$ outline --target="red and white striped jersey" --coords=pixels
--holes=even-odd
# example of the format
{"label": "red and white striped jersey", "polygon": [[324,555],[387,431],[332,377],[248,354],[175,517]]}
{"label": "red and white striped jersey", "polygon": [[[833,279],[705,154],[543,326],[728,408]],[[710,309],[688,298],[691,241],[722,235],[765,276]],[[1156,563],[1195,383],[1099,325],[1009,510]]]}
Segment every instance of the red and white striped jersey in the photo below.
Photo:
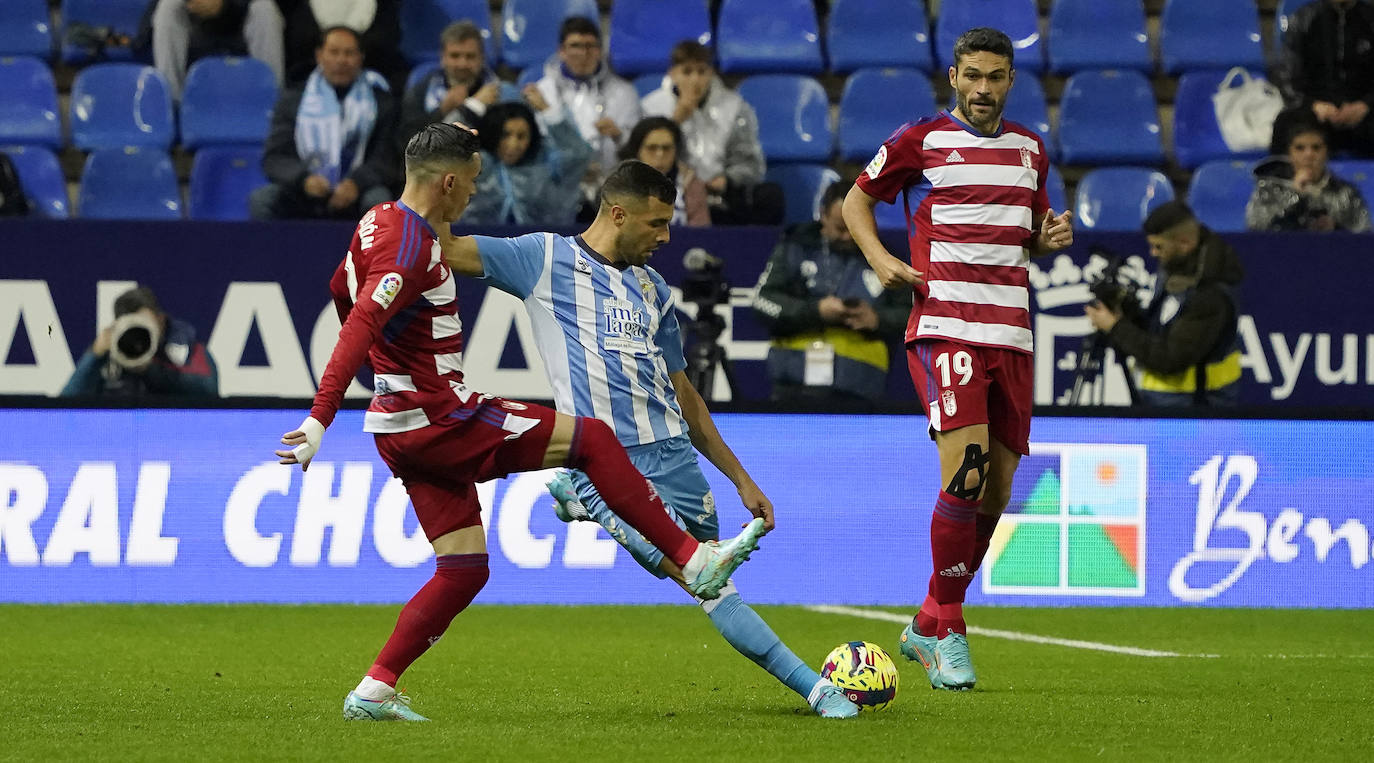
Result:
{"label": "red and white striped jersey", "polygon": [[915,289],[914,307],[906,331],[906,342],[932,337],[1032,353],[1026,247],[1031,246],[1049,204],[1045,185],[1049,164],[1041,138],[1028,129],[1004,119],[999,133],[988,137],[946,113],[901,126],[883,145],[856,183],[868,195],[892,203],[902,191],[907,212],[911,265],[924,274],[925,283]]}
{"label": "red and white striped jersey", "polygon": [[327,427],[332,421],[346,389],[366,358],[374,373],[374,396],[364,419],[364,431],[383,433],[415,430],[447,415],[475,395],[463,385],[462,364],[463,338],[453,275],[444,263],[435,232],[422,217],[398,201],[378,205],[364,215],[355,232],[347,254],[331,279],[330,288],[342,325],[338,340],[315,397],[311,415]]}

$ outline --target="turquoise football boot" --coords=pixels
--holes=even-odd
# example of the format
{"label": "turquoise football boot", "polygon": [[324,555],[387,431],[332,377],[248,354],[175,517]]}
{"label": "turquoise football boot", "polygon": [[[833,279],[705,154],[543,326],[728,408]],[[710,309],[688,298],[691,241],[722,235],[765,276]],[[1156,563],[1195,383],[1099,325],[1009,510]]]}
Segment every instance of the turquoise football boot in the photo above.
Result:
{"label": "turquoise football boot", "polygon": [[848,699],[842,690],[831,683],[821,688],[818,698],[812,706],[813,710],[821,717],[842,719],[857,716],[860,711],[858,705]]}
{"label": "turquoise football boot", "polygon": [[388,699],[378,701],[368,700],[360,697],[351,691],[346,698],[343,708],[343,715],[346,720],[381,721],[428,721],[429,719],[412,710],[409,705],[410,701],[408,696],[399,692],[395,693]]}
{"label": "turquoise football boot", "polygon": [[934,650],[936,668],[944,688],[954,690],[968,690],[973,688],[976,682],[976,678],[969,651],[966,635],[951,632],[938,640]]}
{"label": "turquoise football boot", "polygon": [[758,548],[758,540],[764,533],[764,520],[757,517],[750,521],[739,535],[727,541],[706,541],[701,543],[682,570],[684,582],[690,592],[704,600],[718,599],[720,590],[729,580],[732,573],[749,558],[750,554]]}
{"label": "turquoise football boot", "polygon": [[900,636],[899,651],[908,660],[918,662],[925,669],[932,688],[939,689],[944,687],[936,661],[935,650],[938,638],[934,636],[922,636],[909,623]]}
{"label": "turquoise football boot", "polygon": [[546,485],[550,493],[555,500],[555,514],[560,521],[567,523],[575,521],[587,521],[591,520],[589,513],[581,501],[567,471],[561,469],[555,472],[554,476]]}

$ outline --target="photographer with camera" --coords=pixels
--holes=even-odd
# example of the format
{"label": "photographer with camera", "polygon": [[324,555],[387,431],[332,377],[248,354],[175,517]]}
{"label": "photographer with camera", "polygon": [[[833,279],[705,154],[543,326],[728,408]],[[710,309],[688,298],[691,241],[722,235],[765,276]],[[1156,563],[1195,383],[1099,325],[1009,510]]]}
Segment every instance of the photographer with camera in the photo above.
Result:
{"label": "photographer with camera", "polygon": [[837,181],[823,193],[819,221],[798,225],[785,232],[761,275],[752,308],[769,329],[773,340],[767,357],[774,401],[859,400],[870,401],[883,397],[889,365],[889,344],[902,337],[912,305],[911,290],[885,290],[850,234],[841,210],[849,185]]}
{"label": "photographer with camera", "polygon": [[1235,405],[1241,368],[1237,337],[1238,310],[1234,290],[1244,274],[1235,250],[1199,222],[1190,208],[1181,202],[1170,201],[1153,210],[1143,224],[1151,254],[1161,263],[1155,294],[1143,311],[1124,311],[1120,299],[1103,301],[1102,290],[1093,290],[1098,297],[1084,308],[1095,329],[1105,334],[1118,352],[1134,358],[1141,373],[1140,401],[1151,406]]}
{"label": "photographer with camera", "polygon": [[138,286],[117,297],[114,306],[114,322],[100,331],[90,349],[84,353],[71,377],[60,394],[64,397],[105,395],[112,396],[158,395],[213,398],[218,396],[216,365],[203,344],[197,340],[195,329],[187,322],[171,317],[162,311],[152,290],[145,286]]}

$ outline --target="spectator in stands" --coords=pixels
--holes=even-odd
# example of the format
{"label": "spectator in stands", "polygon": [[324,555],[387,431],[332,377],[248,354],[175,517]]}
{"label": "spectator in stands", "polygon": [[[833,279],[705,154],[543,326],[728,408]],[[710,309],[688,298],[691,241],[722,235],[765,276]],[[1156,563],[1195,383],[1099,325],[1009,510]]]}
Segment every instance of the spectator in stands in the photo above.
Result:
{"label": "spectator in stands", "polygon": [[1119,305],[1105,305],[1095,300],[1084,307],[1093,327],[1107,335],[1118,353],[1134,358],[1142,377],[1139,386],[1142,402],[1155,407],[1236,405],[1241,367],[1237,340],[1238,310],[1234,290],[1244,276],[1236,251],[1199,222],[1189,207],[1178,201],[1169,201],[1152,210],[1143,225],[1152,255],[1159,260],[1158,285],[1153,298],[1141,314],[1125,314]]}
{"label": "spectator in stands", "polygon": [[542,77],[535,83],[543,98],[553,110],[541,112],[541,120],[562,120],[564,112],[595,152],[583,185],[583,197],[594,215],[597,191],[606,174],[615,167],[620,146],[641,116],[638,95],[632,84],[611,72],[604,60],[600,28],[594,21],[578,16],[565,19],[560,28],[560,48],[545,64]]}
{"label": "spectator in stands", "polygon": [[774,183],[762,184],[766,165],[759,138],[757,117],[751,106],[725,85],[715,72],[710,49],[694,40],[681,41],[672,49],[668,76],[663,85],[643,98],[641,104],[645,116],[668,116],[681,126],[686,154],[709,191],[712,221],[717,224],[776,224],[782,220],[782,192]]}
{"label": "spectator in stands", "polygon": [[317,45],[324,30],[342,26],[352,29],[360,35],[362,49],[370,68],[386,77],[396,92],[400,92],[409,73],[408,63],[400,52],[400,8],[402,0],[277,0],[285,19],[286,61],[286,76],[288,84],[300,84],[313,72],[315,62],[310,53]]}
{"label": "spectator in stands", "polygon": [[1325,131],[1315,120],[1289,131],[1291,136],[1284,156],[1274,157],[1256,166],[1257,185],[1246,207],[1247,228],[1257,231],[1333,231],[1367,232],[1370,228],[1370,214],[1365,201],[1356,187],[1334,176],[1327,166],[1328,150]]}
{"label": "spectator in stands", "polygon": [[398,110],[385,79],[373,71],[364,69],[358,34],[346,26],[327,30],[316,52],[318,65],[304,85],[286,90],[276,104],[263,155],[263,171],[272,184],[255,190],[250,198],[250,210],[255,219],[332,217],[353,219],[372,206],[391,199],[399,165],[394,138]]}
{"label": "spectator in stands", "polygon": [[837,181],[822,194],[820,220],[795,226],[784,233],[760,278],[753,309],[769,328],[772,339],[767,361],[772,384],[772,400],[786,402],[815,401],[870,401],[883,397],[890,360],[889,344],[902,338],[912,306],[912,290],[885,290],[849,233],[841,208],[849,185]]}
{"label": "spectator in stands", "polygon": [[475,126],[489,107],[499,100],[511,100],[513,88],[504,85],[486,63],[481,30],[469,19],[450,23],[440,34],[441,48],[440,68],[420,80],[405,93],[401,108],[401,125],[398,131],[398,145],[402,150],[411,137],[426,125],[435,121],[454,122]]}
{"label": "spectator in stands", "polygon": [[198,341],[194,327],[163,312],[153,291],[144,285],[122,293],[114,303],[114,322],[100,331],[92,346],[84,353],[71,377],[61,392],[61,396],[127,396],[160,395],[211,398],[218,396],[217,369],[204,344]]}
{"label": "spectator in stands", "polygon": [[151,21],[154,65],[169,83],[173,98],[180,99],[189,64],[200,58],[211,55],[251,56],[267,63],[274,73],[279,85],[283,82],[284,62],[283,16],[273,0],[158,0]]}
{"label": "spectator in stands", "polygon": [[1301,6],[1290,18],[1276,79],[1284,95],[1286,109],[1275,121],[1271,154],[1285,154],[1292,127],[1313,117],[1329,129],[1332,148],[1341,151],[1351,151],[1365,155],[1374,154],[1374,118],[1369,114],[1374,101],[1374,3],[1369,0],[1322,0]]}
{"label": "spectator in stands", "polygon": [[706,186],[684,159],[682,133],[677,123],[667,117],[646,117],[636,124],[620,154],[620,159],[638,159],[672,179],[678,189],[671,225],[704,226],[710,223]]}
{"label": "spectator in stands", "polygon": [[[482,166],[476,181],[476,189],[461,222],[474,224],[512,224],[546,226],[573,223],[580,202],[579,185],[593,156],[593,151],[569,119],[546,103],[537,87],[527,91],[529,105],[519,102],[498,103],[487,110],[478,126],[478,135],[482,148]],[[541,135],[535,113],[537,109],[548,135]]]}

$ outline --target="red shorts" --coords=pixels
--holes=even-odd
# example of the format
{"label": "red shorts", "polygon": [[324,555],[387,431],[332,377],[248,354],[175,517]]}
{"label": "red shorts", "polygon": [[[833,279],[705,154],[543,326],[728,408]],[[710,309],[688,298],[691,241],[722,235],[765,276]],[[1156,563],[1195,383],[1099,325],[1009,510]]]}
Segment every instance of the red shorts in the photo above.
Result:
{"label": "red shorts", "polygon": [[947,432],[969,425],[988,424],[990,436],[1017,453],[1028,455],[1034,371],[1032,355],[1018,351],[966,344],[942,339],[927,339],[907,344],[907,359],[915,390],[925,406],[932,431]]}
{"label": "red shorts", "polygon": [[422,529],[431,541],[453,531],[482,523],[475,484],[513,473],[541,469],[557,414],[554,410],[538,405],[474,395],[471,402],[423,428],[405,432],[374,435],[378,452],[393,474],[403,481]]}

